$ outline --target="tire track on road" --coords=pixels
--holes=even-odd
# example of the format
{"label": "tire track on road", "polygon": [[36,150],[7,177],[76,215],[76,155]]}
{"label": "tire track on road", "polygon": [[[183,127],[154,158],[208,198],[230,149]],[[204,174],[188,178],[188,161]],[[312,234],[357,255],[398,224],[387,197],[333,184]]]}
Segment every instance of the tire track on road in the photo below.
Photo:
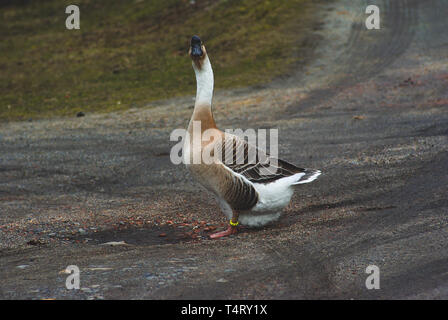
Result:
{"label": "tire track on road", "polygon": [[[282,117],[287,118],[311,109],[326,100],[330,99],[343,88],[365,81],[378,74],[399,58],[406,51],[413,40],[418,21],[419,2],[414,0],[377,1],[364,0],[355,7],[360,11],[352,23],[350,34],[347,41],[347,45],[341,52],[327,71],[329,81],[328,86],[313,90],[306,98],[293,104],[288,107]],[[370,4],[376,4],[380,8],[381,16],[381,30],[367,30],[364,24],[366,16],[363,10]],[[318,61],[324,65],[327,61]]]}

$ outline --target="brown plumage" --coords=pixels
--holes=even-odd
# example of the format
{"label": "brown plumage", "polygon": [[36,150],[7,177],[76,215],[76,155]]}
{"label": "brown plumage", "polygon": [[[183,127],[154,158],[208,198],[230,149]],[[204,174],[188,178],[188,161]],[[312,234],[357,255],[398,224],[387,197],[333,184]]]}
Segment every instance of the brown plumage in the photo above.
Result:
{"label": "brown plumage", "polygon": [[[231,226],[227,231],[216,234],[212,237],[219,237],[234,233],[239,220],[248,225],[259,226],[278,219],[282,210],[289,202],[293,193],[292,185],[311,182],[320,174],[320,170],[304,169],[279,159],[274,158],[236,135],[225,133],[217,128],[211,109],[213,90],[213,73],[209,59],[204,46],[198,37],[194,36],[191,41],[191,46],[189,52],[192,59],[197,81],[197,90],[195,106],[188,128],[188,137],[185,141],[184,148],[184,160],[193,177],[207,189],[216,195],[222,210],[231,221]],[[196,129],[199,123],[200,130]]]}

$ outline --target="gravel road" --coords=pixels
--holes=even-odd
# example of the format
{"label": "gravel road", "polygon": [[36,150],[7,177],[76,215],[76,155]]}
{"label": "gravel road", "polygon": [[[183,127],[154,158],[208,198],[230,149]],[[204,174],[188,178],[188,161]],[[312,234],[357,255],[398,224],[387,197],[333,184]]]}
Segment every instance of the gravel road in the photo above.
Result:
{"label": "gravel road", "polygon": [[[307,62],[290,71],[290,75],[263,86],[216,92],[214,104],[215,118],[220,128],[279,128],[279,156],[300,166],[321,169],[324,174],[313,183],[299,187],[280,221],[260,229],[242,228],[240,234],[219,240],[209,240],[207,236],[214,230],[224,228],[226,222],[214,201],[194,183],[184,167],[173,165],[168,158],[174,143],[169,138],[172,129],[186,127],[192,111],[193,97],[160,101],[144,108],[115,113],[35,121],[0,123],[0,299],[380,299],[448,299],[448,293],[448,82],[448,41],[447,24],[448,0],[339,1],[322,4],[322,26],[311,31]],[[365,7],[376,3],[381,11],[381,30],[367,30],[364,25]],[[65,267],[76,264],[80,269],[81,290],[67,290]],[[366,268],[371,264],[380,268],[380,290],[366,290]],[[214,48],[208,48],[212,60]]]}

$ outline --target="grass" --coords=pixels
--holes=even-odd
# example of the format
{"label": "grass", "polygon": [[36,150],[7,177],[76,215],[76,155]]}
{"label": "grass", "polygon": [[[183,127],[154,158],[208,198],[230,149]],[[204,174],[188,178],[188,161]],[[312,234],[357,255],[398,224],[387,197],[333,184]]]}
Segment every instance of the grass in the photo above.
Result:
{"label": "grass", "polygon": [[65,7],[74,2],[55,0],[28,1],[22,0],[0,5],[0,120],[4,121],[67,115],[72,116],[79,112],[105,112],[146,105],[155,100],[195,93],[195,79],[187,52],[190,38],[194,34],[200,35],[207,47],[215,72],[215,87],[220,88],[240,87],[266,82],[287,71],[289,66],[298,61],[293,52],[305,36],[299,31],[312,21],[313,8],[311,0],[196,0],[194,4],[187,0],[132,0],[109,1],[105,0],[80,0],[76,2],[80,9],[80,30],[66,30],[65,25]]}

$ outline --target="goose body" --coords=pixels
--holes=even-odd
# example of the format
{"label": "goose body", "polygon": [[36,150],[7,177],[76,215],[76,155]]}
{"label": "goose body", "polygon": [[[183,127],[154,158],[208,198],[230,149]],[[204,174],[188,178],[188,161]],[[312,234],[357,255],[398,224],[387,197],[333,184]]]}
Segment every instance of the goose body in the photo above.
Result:
{"label": "goose body", "polygon": [[[214,81],[213,72],[209,58],[199,37],[194,36],[191,41],[190,51],[197,82],[197,92],[194,110],[188,128],[188,139],[185,139],[183,151],[184,162],[194,178],[205,188],[215,195],[222,211],[230,220],[231,225],[228,230],[211,236],[218,237],[234,233],[239,222],[248,226],[262,226],[279,218],[283,209],[288,205],[294,192],[294,185],[307,183],[316,179],[322,173],[318,170],[300,168],[285,161],[272,157],[255,146],[250,144],[246,140],[235,135],[223,132],[216,127],[211,108]],[[215,156],[212,161],[204,161],[204,150]],[[202,139],[206,135],[211,139]],[[199,134],[199,140],[195,140]]]}

